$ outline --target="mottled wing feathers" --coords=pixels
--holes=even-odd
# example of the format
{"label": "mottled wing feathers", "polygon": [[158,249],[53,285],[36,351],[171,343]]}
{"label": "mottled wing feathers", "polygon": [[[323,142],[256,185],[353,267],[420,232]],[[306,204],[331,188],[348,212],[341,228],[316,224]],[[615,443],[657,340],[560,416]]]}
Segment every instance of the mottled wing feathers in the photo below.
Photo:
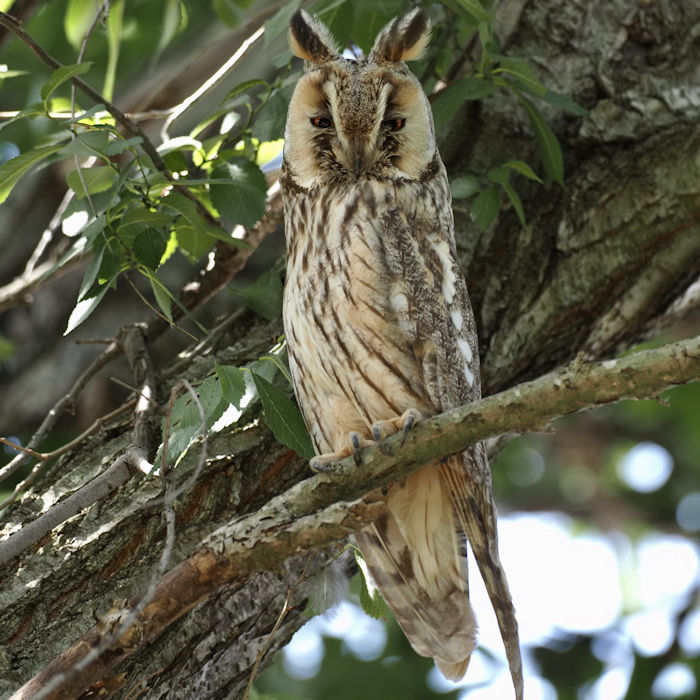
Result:
{"label": "mottled wing feathers", "polygon": [[[379,233],[386,261],[392,275],[392,304],[400,325],[412,342],[415,354],[422,367],[424,386],[435,408],[442,411],[479,398],[478,352],[475,325],[462,273],[457,264],[453,241],[451,213],[434,208],[424,211],[399,197],[396,209],[387,211],[381,219]],[[482,444],[477,444],[465,452],[462,458],[454,458],[439,466],[442,478],[447,485],[455,515],[453,526],[465,534],[470,544],[492,602],[503,637],[517,695],[521,697],[523,685],[517,623],[506,578],[499,558],[495,511],[488,460]],[[446,177],[441,171],[432,184],[433,188],[447,187]]]}

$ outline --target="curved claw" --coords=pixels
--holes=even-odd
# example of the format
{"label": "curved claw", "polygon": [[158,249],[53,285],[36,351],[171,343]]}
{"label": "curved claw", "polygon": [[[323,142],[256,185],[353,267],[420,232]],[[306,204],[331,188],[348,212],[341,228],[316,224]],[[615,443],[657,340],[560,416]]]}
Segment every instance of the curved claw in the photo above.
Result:
{"label": "curved claw", "polygon": [[382,453],[388,456],[392,456],[395,454],[393,452],[385,442],[383,438],[381,429],[379,425],[376,424],[372,426],[372,433],[375,441],[377,445]]}
{"label": "curved claw", "polygon": [[352,432],[350,436],[353,449],[353,459],[355,463],[358,468],[362,463],[362,458],[360,440],[359,436],[356,432]]}

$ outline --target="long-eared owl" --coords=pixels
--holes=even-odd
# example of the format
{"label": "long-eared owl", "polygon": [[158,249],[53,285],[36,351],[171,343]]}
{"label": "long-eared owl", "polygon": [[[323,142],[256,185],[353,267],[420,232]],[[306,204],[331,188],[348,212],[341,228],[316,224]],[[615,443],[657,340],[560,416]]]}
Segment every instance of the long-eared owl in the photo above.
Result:
{"label": "long-eared owl", "polygon": [[[292,52],[306,63],[289,105],[281,179],[288,255],[284,302],[284,323],[296,395],[316,451],[312,467],[321,468],[399,430],[407,430],[418,417],[431,415],[480,398],[480,377],[475,324],[464,278],[457,262],[449,182],[436,145],[430,106],[420,84],[403,61],[418,58],[428,42],[430,30],[426,15],[419,8],[385,26],[366,59],[343,59],[325,25],[301,10],[292,17],[289,35]],[[454,680],[463,677],[475,645],[476,621],[469,602],[466,542],[470,543],[498,618],[518,699],[522,696],[522,674],[516,621],[508,587],[499,559],[489,465],[482,443],[460,454],[425,467],[388,490],[385,514],[355,537],[374,580],[416,652],[433,658],[445,676]]]}

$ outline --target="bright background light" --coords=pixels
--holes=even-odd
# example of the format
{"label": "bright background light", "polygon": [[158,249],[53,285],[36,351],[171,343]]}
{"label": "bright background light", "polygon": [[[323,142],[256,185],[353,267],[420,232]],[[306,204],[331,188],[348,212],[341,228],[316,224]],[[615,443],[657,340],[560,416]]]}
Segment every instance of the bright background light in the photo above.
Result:
{"label": "bright background light", "polygon": [[[603,674],[587,689],[584,700],[617,700],[626,696],[634,658],[630,644],[642,655],[662,654],[673,641],[677,613],[688,604],[690,593],[700,580],[700,547],[678,536],[656,534],[639,539],[636,543],[620,532],[605,533],[579,532],[577,523],[565,515],[545,513],[502,516],[498,524],[502,559],[508,575],[519,622],[528,700],[553,700],[557,695],[550,683],[540,676],[527,648],[567,633],[597,634],[591,650],[606,665]],[[364,660],[379,657],[387,641],[384,625],[366,615],[356,604],[345,601],[325,615],[314,618],[298,632],[284,651],[284,666],[293,677],[308,678],[319,670],[323,652],[322,635],[340,638],[348,652]],[[469,685],[469,692],[459,696],[461,700],[501,700],[511,697],[512,689],[500,633],[483,584],[472,559],[470,589],[480,628],[479,643],[496,661],[478,650],[473,654],[467,680],[457,684],[446,681],[435,668],[429,673],[428,685],[438,693]],[[681,664],[670,666],[654,681],[654,697],[668,698],[688,687],[690,671]],[[700,649],[700,611],[686,618],[679,638],[687,653]]]}

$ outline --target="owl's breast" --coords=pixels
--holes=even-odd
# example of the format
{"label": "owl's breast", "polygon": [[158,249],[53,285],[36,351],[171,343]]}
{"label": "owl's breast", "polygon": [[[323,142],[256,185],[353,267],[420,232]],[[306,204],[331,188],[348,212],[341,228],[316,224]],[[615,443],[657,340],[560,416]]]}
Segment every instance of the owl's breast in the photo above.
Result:
{"label": "owl's breast", "polygon": [[284,305],[285,324],[291,367],[299,400],[313,438],[321,451],[343,447],[351,430],[368,434],[372,422],[395,417],[411,407],[425,411],[428,406],[419,366],[410,341],[400,328],[390,304],[391,282],[385,262],[378,219],[380,214],[378,184],[369,182],[331,205],[309,197],[304,203],[298,197],[287,210],[288,258]]}

